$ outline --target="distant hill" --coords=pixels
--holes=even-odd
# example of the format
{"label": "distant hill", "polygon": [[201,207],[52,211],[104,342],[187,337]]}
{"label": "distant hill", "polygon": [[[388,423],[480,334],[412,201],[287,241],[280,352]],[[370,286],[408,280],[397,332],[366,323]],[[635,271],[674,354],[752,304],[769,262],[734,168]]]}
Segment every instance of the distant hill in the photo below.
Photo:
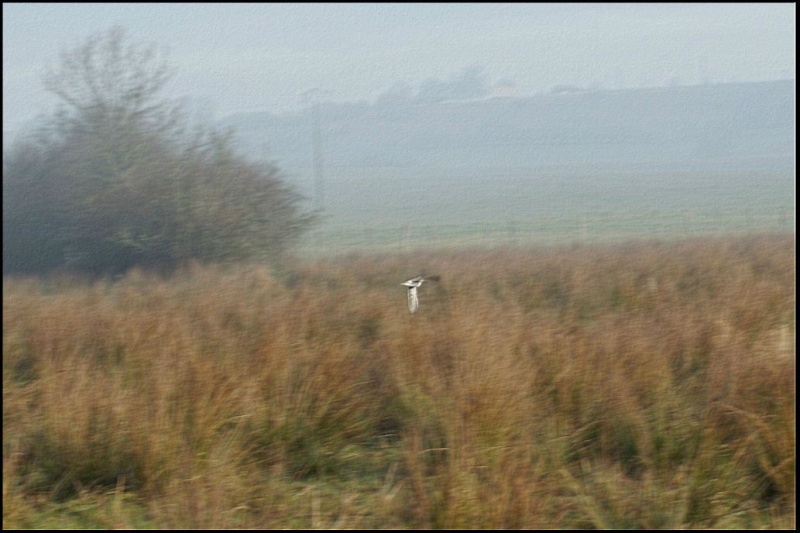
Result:
{"label": "distant hill", "polygon": [[[399,167],[406,169],[453,168],[499,169],[562,166],[590,169],[605,165],[638,165],[712,167],[741,164],[792,166],[794,161],[795,131],[795,80],[612,91],[562,91],[525,98],[499,97],[484,100],[423,104],[322,103],[319,107],[324,167],[336,173],[345,169]],[[242,113],[223,119],[220,124],[237,128],[241,150],[251,156],[275,160],[279,167],[297,173],[307,173],[312,165],[312,115],[309,111],[301,114]]]}

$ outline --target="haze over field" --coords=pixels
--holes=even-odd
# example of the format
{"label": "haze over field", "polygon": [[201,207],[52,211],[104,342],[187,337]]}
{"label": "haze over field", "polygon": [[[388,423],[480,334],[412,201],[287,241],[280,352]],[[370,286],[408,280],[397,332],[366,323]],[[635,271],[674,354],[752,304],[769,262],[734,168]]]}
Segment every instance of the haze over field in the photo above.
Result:
{"label": "haze over field", "polygon": [[239,149],[252,157],[273,160],[289,180],[309,198],[319,202],[326,215],[323,240],[333,248],[350,245],[366,249],[377,243],[444,242],[458,234],[479,233],[481,243],[515,240],[524,234],[538,241],[617,239],[656,233],[663,235],[724,232],[790,230],[794,203],[794,80],[621,90],[564,90],[528,97],[495,97],[422,103],[412,97],[385,102],[350,104],[320,103],[315,109],[292,114],[240,113],[219,122],[236,129]]}
{"label": "haze over field", "polygon": [[183,99],[195,120],[237,129],[236,146],[249,157],[275,162],[285,179],[306,196],[306,204],[326,213],[315,240],[357,246],[399,241],[423,234],[434,241],[479,230],[489,240],[541,228],[547,235],[617,235],[620,224],[637,235],[658,227],[662,231],[791,230],[794,217],[795,75],[795,6],[780,4],[409,5],[283,4],[271,5],[154,5],[4,4],[4,131],[10,139],[54,105],[40,83],[47,68],[56,62],[60,50],[116,23],[126,28],[134,40],[157,43],[177,69],[170,92]]}

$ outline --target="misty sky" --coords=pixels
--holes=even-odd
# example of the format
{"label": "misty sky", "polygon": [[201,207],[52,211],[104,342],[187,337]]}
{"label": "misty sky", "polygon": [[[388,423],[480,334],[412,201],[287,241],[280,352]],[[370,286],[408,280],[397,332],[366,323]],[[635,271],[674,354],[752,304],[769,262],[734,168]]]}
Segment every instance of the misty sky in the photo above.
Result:
{"label": "misty sky", "polygon": [[171,87],[175,95],[188,97],[197,108],[220,116],[239,111],[292,112],[307,104],[302,93],[317,87],[324,100],[374,102],[380,95],[403,94],[412,96],[468,85],[467,90],[453,96],[528,95],[550,90],[557,85],[614,89],[709,82],[758,81],[795,78],[796,7],[790,4],[217,4],[3,4],[3,128],[5,132],[53,108],[54,100],[41,88],[45,67],[57,64],[59,50],[81,44],[89,35],[120,25],[126,28],[132,41],[162,45],[178,72]]}

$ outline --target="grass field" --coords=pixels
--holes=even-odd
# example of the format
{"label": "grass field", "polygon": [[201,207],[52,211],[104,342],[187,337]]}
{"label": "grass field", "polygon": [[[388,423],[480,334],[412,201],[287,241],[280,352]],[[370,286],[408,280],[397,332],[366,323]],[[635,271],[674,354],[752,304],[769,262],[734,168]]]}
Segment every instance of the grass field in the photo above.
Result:
{"label": "grass field", "polygon": [[[795,229],[795,178],[793,165],[778,169],[732,169],[724,171],[683,170],[652,170],[629,168],[555,172],[544,169],[494,169],[479,170],[353,168],[327,170],[323,222],[301,243],[300,252],[307,257],[322,257],[337,253],[408,252],[419,247],[453,248],[466,246],[489,248],[497,246],[523,247],[575,243],[594,245],[652,238],[669,239],[752,233],[793,233]],[[315,193],[308,177],[302,189],[310,200]]]}
{"label": "grass field", "polygon": [[[794,233],[629,243],[342,257],[307,263],[276,273],[262,267],[191,267],[166,281],[135,270],[115,283],[5,278],[3,295],[3,527],[12,528],[794,528],[796,512],[795,337],[796,243]],[[424,271],[443,278],[420,289],[420,312],[410,315],[401,282]]]}

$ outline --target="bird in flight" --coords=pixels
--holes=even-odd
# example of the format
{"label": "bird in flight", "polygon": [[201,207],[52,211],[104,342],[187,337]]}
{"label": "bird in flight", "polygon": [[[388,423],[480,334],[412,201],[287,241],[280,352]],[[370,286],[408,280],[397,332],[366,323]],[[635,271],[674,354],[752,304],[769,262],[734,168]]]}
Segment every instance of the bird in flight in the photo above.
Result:
{"label": "bird in flight", "polygon": [[421,276],[417,276],[401,284],[407,287],[407,294],[409,310],[413,314],[419,309],[419,305],[417,289],[425,282],[430,281],[438,281],[439,276],[431,276],[426,279]]}

